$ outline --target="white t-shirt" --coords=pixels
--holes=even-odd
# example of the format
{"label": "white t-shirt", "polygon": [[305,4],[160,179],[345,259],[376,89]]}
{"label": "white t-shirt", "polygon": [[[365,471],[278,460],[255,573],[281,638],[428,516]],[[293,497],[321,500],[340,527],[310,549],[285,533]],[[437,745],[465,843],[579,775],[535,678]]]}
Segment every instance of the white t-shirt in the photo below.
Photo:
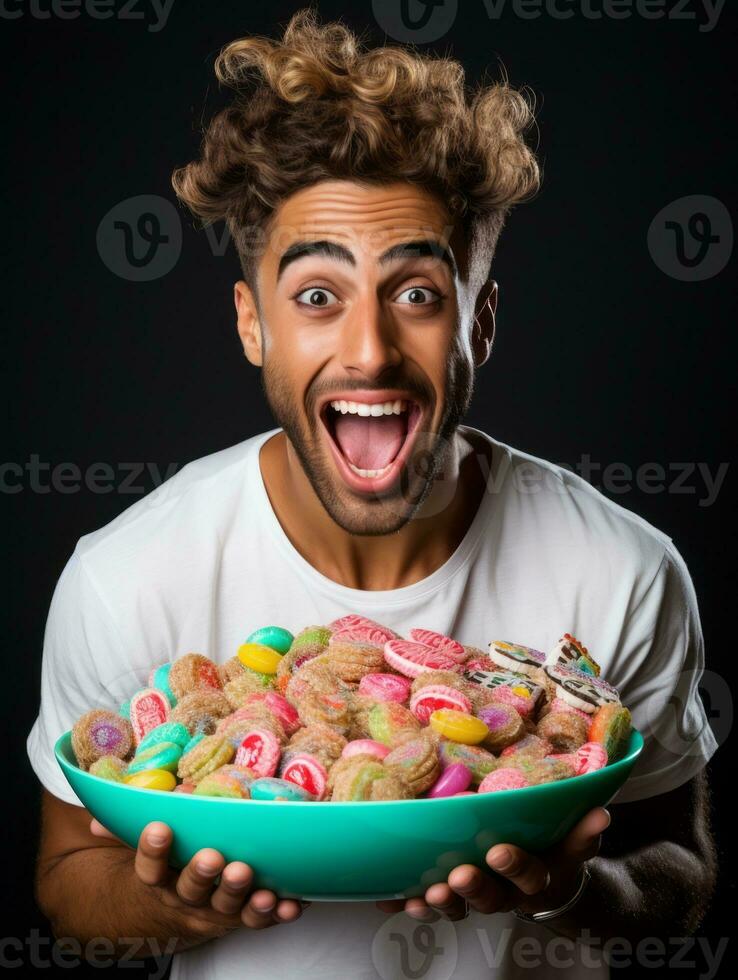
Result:
{"label": "white t-shirt", "polygon": [[[32,766],[46,789],[63,800],[80,805],[53,756],[53,743],[81,714],[95,706],[115,708],[145,682],[151,668],[195,649],[223,663],[256,627],[277,623],[295,632],[308,624],[324,624],[347,612],[360,612],[406,634],[413,625],[427,627],[484,649],[492,638],[515,641],[547,651],[565,630],[583,639],[601,665],[603,676],[618,688],[647,744],[616,802],[636,801],[676,788],[700,771],[717,747],[697,690],[704,657],[698,609],[690,576],[671,539],[570,472],[498,442],[478,430],[462,427],[490,441],[494,453],[485,496],[465,537],[445,564],[420,582],[396,590],[364,591],[348,588],[320,574],[294,549],[272,510],[258,463],[259,449],[277,428],[192,463],[102,528],[81,538],[60,578],[51,605],[44,642],[40,712],[26,742]],[[242,930],[173,957],[172,980],[383,978],[421,977],[426,980],[530,977],[535,962],[537,976],[560,976],[565,963],[568,979],[608,977],[609,968],[585,947],[507,913],[487,916],[474,912],[460,923],[421,924],[402,913],[390,917],[370,903],[313,903],[297,922],[258,932]]]}

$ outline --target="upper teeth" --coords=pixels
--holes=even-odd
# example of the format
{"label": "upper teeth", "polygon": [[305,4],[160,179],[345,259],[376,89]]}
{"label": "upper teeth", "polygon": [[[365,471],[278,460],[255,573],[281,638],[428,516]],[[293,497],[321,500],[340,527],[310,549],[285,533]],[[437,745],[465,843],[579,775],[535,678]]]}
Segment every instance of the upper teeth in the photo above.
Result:
{"label": "upper teeth", "polygon": [[398,414],[407,410],[408,402],[399,399],[397,400],[370,404],[358,402],[341,400],[331,401],[330,404],[333,409],[343,414],[349,413],[364,416],[379,416],[387,414]]}

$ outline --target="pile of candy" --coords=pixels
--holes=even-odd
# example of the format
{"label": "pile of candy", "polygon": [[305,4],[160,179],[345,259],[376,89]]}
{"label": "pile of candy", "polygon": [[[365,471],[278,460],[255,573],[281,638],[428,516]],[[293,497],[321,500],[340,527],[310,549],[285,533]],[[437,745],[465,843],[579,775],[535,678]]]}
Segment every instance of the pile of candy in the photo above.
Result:
{"label": "pile of candy", "polygon": [[591,772],[620,757],[631,733],[631,717],[615,689],[600,678],[600,666],[574,637],[567,633],[547,655],[523,646],[492,640],[488,653],[427,629],[410,629],[409,638],[353,613],[324,626],[309,626],[295,636],[281,627],[265,627],[252,633],[232,658],[220,665],[200,654],[191,652],[153,670],[146,686],[115,711],[90,710],[73,725],[72,744],[79,766],[95,775],[139,787],[217,797],[296,801],[374,801],[446,796],[521,788]]}

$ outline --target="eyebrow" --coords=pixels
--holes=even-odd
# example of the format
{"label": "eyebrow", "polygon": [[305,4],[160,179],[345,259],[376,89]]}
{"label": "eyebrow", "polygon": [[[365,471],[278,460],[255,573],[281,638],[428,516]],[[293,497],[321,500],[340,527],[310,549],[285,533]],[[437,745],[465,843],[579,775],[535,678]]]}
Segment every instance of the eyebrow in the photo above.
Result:
{"label": "eyebrow", "polygon": [[[450,248],[432,239],[420,239],[396,244],[380,255],[379,260],[380,265],[385,265],[397,259],[420,257],[435,257],[446,263],[452,275],[456,278],[458,274],[456,262]],[[343,262],[355,267],[356,261],[352,252],[341,244],[328,240],[317,240],[315,241],[298,241],[289,246],[280,257],[277,274],[277,282],[285,270],[292,262],[309,255],[322,255],[337,261]]]}

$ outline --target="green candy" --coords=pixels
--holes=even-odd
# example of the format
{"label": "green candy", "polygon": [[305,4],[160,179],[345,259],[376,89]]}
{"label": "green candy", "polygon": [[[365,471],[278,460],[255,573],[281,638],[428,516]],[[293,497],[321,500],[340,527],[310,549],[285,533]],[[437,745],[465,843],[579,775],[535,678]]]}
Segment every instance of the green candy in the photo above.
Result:
{"label": "green candy", "polygon": [[165,742],[175,743],[183,748],[191,738],[190,732],[185,725],[175,722],[165,722],[150,730],[144,737],[138,745],[137,754],[153,745]]}
{"label": "green candy", "polygon": [[318,626],[314,627],[309,627],[300,632],[295,638],[290,649],[298,649],[304,646],[316,644],[324,647],[328,645],[332,633],[328,627]]}
{"label": "green candy", "polygon": [[247,637],[246,643],[258,643],[267,646],[276,651],[283,654],[289,650],[294,638],[292,633],[285,629],[277,626],[267,626],[256,630]]}
{"label": "green candy", "polygon": [[119,714],[126,719],[130,720],[130,699],[123,702],[120,706],[119,710]]}
{"label": "green candy", "polygon": [[127,770],[127,765],[123,760],[113,756],[104,756],[92,763],[89,769],[90,774],[94,775],[100,778],[112,781],[123,782],[123,778]]}
{"label": "green candy", "polygon": [[182,751],[182,755],[186,755],[192,749],[205,737],[203,732],[198,732],[191,737],[189,741],[185,744]]}
{"label": "green candy", "polygon": [[172,742],[160,742],[138,752],[128,767],[127,776],[140,772],[152,769],[162,769],[172,772],[176,772],[182,752],[182,747]]}

